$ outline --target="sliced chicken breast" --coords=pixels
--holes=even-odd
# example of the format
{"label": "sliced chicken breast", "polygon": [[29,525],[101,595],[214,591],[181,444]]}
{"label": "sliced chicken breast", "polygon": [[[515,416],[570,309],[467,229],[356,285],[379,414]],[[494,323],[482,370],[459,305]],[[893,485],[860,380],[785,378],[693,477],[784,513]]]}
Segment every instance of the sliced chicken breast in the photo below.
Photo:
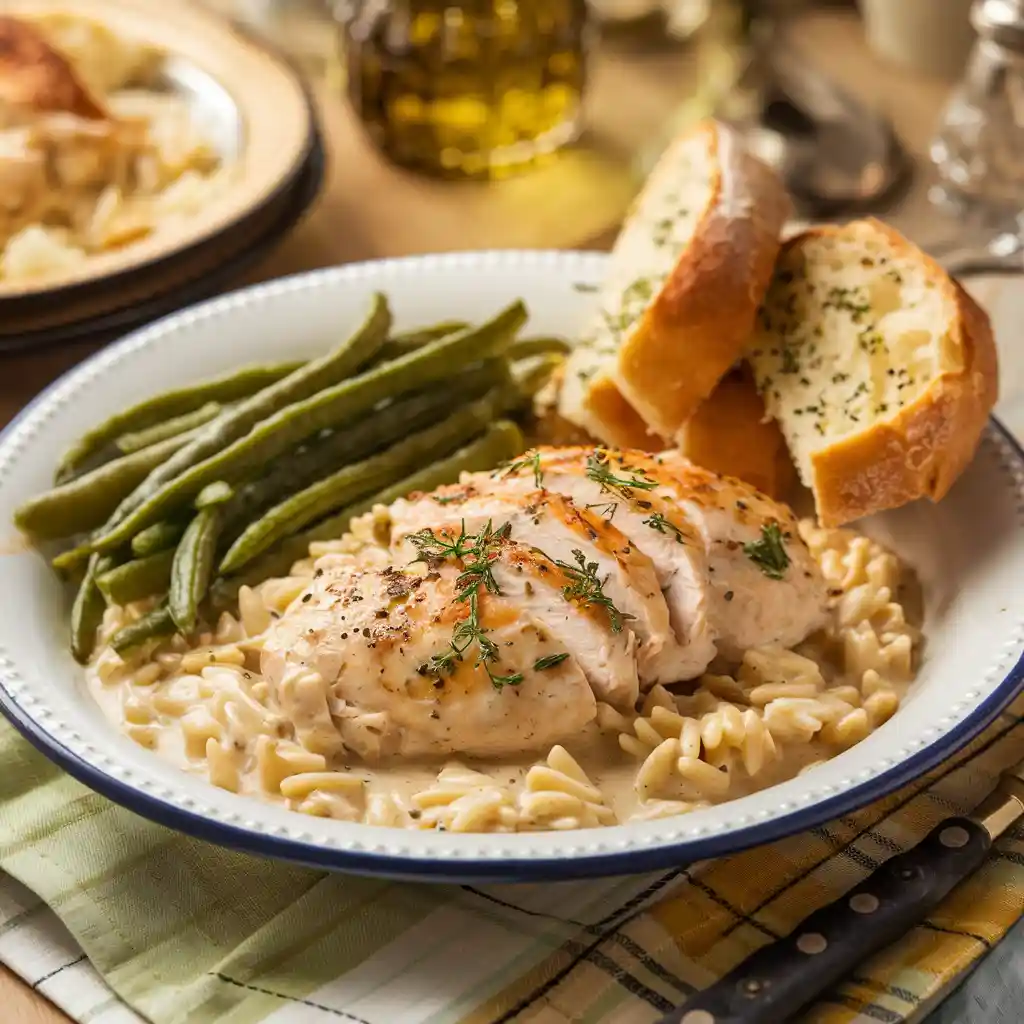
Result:
{"label": "sliced chicken breast", "polygon": [[651,559],[611,523],[594,512],[579,508],[568,498],[551,490],[528,493],[505,493],[488,479],[486,492],[472,484],[447,486],[418,499],[397,501],[391,508],[392,544],[400,544],[408,535],[439,524],[458,529],[461,523],[471,534],[490,524],[509,524],[511,540],[537,548],[554,561],[575,565],[576,552],[582,552],[586,564],[594,562],[605,593],[626,618],[637,639],[636,657],[640,683],[645,689],[657,683],[670,683],[678,680],[687,667],[687,655],[677,643],[671,629],[667,606]]}
{"label": "sliced chicken breast", "polygon": [[[401,548],[393,548],[399,559],[420,557],[432,568],[440,568],[447,563],[434,556],[441,549],[473,550],[472,556],[461,559],[451,555],[464,570],[456,582],[464,591],[479,578],[478,591],[497,595],[538,623],[575,658],[598,698],[622,709],[632,709],[639,695],[635,637],[625,617],[606,592],[595,562],[588,562],[581,551],[575,551],[570,562],[555,562],[540,550],[510,539],[510,523],[488,524],[475,535],[462,526],[431,528],[407,536]],[[481,557],[486,558],[486,569],[481,571]]]}
{"label": "sliced chicken breast", "polygon": [[[304,720],[296,722],[297,728],[308,727],[307,719],[332,722],[345,748],[371,762],[393,756],[411,757],[456,754],[494,758],[547,748],[579,733],[596,715],[595,695],[574,656],[516,598],[494,595],[481,586],[474,614],[468,601],[458,599],[464,587],[459,566],[358,572],[339,564],[321,573],[268,634],[261,667],[283,702],[301,689],[320,698],[303,700]],[[487,660],[477,630],[495,656]]]}
{"label": "sliced chicken breast", "polygon": [[658,481],[656,492],[678,506],[701,535],[706,547],[710,577],[710,615],[716,627],[718,652],[728,659],[739,659],[748,648],[766,645],[794,646],[825,623],[827,590],[818,566],[799,535],[793,511],[739,480],[720,476],[693,465],[676,452],[667,452],[657,455],[633,454],[630,460],[644,471],[645,478]]}
{"label": "sliced chicken breast", "polygon": [[704,541],[680,509],[657,492],[657,482],[645,479],[629,459],[630,454],[601,448],[542,448],[493,475],[469,473],[461,482],[491,493],[532,493],[538,486],[568,496],[577,507],[599,515],[625,535],[635,547],[650,557],[669,610],[670,621],[678,649],[676,681],[694,678],[704,671],[715,655],[715,634],[709,615],[709,577]]}

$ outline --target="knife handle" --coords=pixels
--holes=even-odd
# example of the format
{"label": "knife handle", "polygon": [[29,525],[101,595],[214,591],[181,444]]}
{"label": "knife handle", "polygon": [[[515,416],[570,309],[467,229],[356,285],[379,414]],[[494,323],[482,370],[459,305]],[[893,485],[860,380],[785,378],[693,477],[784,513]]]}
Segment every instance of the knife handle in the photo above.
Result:
{"label": "knife handle", "polygon": [[839,982],[867,957],[897,940],[934,910],[954,887],[981,866],[993,842],[988,831],[971,818],[947,818],[916,847],[887,861],[853,890],[809,916],[790,935],[755,952],[730,973],[662,1018],[661,1024],[783,1024],[825,990]]}

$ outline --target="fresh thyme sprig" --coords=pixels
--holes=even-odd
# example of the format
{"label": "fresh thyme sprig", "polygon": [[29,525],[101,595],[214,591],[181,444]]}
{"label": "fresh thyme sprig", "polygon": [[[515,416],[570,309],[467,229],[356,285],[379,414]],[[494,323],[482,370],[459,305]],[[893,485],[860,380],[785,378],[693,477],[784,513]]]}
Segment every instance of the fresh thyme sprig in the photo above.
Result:
{"label": "fresh thyme sprig", "polygon": [[499,471],[502,475],[510,475],[528,467],[532,469],[535,485],[539,488],[543,488],[543,472],[541,464],[541,458],[540,451],[529,452],[521,458],[505,467],[504,469]]}
{"label": "fresh thyme sprig", "polygon": [[758,567],[764,575],[771,579],[782,580],[790,564],[790,560],[785,548],[781,530],[777,522],[773,521],[761,526],[761,540],[744,544],[744,552]]}
{"label": "fresh thyme sprig", "polygon": [[592,503],[585,506],[586,510],[595,512],[604,519],[609,522],[613,521],[616,512],[618,508],[618,503],[614,501],[610,501],[602,503]]}
{"label": "fresh thyme sprig", "polygon": [[585,606],[599,606],[605,609],[613,632],[618,633],[622,631],[624,621],[633,617],[619,611],[611,599],[603,591],[604,582],[597,576],[598,562],[587,562],[582,550],[573,548],[572,552],[576,565],[561,561],[553,563],[563,571],[571,582],[563,588],[563,597]]}
{"label": "fresh thyme sprig", "polygon": [[556,667],[568,659],[569,654],[564,652],[559,654],[549,655],[541,658],[536,661],[533,666],[535,671],[544,671]]}
{"label": "fresh thyme sprig", "polygon": [[463,519],[460,534],[453,540],[449,540],[446,534],[437,535],[428,527],[410,535],[408,539],[418,551],[419,556],[414,562],[444,561],[450,558],[459,560],[463,559],[472,550],[468,543],[476,539],[467,534],[464,520]]}
{"label": "fresh thyme sprig", "polygon": [[479,654],[477,665],[483,664],[492,685],[499,691],[506,685],[517,685],[523,681],[523,674],[498,675],[492,671],[491,664],[499,659],[499,650],[480,623],[479,608],[479,589],[482,584],[487,592],[500,596],[501,591],[494,577],[492,567],[499,554],[500,544],[510,536],[512,524],[506,523],[496,530],[489,519],[485,526],[476,534],[468,534],[463,520],[459,535],[453,540],[444,536],[438,537],[428,527],[409,537],[419,553],[417,561],[460,560],[463,564],[463,570],[456,579],[456,600],[468,603],[469,615],[455,629],[448,647],[442,653],[432,656],[426,668],[429,673],[441,677],[452,673],[470,648],[475,644]]}
{"label": "fresh thyme sprig", "polygon": [[681,530],[661,513],[655,513],[643,520],[643,524],[660,533],[666,534],[670,533],[674,535],[678,543],[684,543],[684,536]]}
{"label": "fresh thyme sprig", "polygon": [[632,490],[653,490],[657,485],[656,481],[642,478],[643,470],[636,470],[623,465],[622,470],[631,474],[629,477],[616,475],[609,463],[607,453],[598,448],[588,456],[586,466],[586,476],[591,480],[600,484],[602,492],[616,493],[628,498]]}

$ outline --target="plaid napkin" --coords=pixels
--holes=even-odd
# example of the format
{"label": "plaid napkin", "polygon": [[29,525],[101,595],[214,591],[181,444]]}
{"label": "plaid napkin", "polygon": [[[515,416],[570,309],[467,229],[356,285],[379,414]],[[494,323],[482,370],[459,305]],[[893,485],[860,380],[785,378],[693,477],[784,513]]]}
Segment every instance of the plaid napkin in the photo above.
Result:
{"label": "plaid napkin", "polygon": [[[337,1021],[352,1024],[647,1024],[763,944],[790,931],[802,917],[857,883],[886,858],[912,845],[945,816],[969,809],[990,789],[999,772],[1024,755],[1024,699],[1020,699],[961,755],[902,792],[826,827],[730,858],[648,876],[542,886],[429,886],[360,879],[282,865],[188,839],[127,812],[72,781],[4,725],[0,726],[0,867],[16,880],[0,884],[0,957],[83,1024],[126,1024],[142,1018],[159,1024]],[[860,1024],[919,1020],[1014,924],[1024,909],[1024,830],[1005,837],[976,876],[959,887],[930,919],[869,963],[802,1017],[804,1024]]]}

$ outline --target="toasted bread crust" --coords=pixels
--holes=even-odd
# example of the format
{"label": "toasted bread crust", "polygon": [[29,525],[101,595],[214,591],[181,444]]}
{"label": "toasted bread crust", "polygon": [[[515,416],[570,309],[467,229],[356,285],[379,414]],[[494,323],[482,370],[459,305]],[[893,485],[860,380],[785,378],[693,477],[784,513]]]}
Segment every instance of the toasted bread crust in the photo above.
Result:
{"label": "toasted bread crust", "polygon": [[826,526],[835,526],[924,497],[939,501],[972,459],[998,393],[997,355],[989,318],[959,284],[936,263],[891,228],[873,219],[856,225],[815,227],[786,242],[785,250],[810,237],[841,234],[850,230],[871,231],[883,237],[895,250],[920,262],[930,280],[946,295],[956,312],[950,327],[951,346],[962,355],[959,367],[936,378],[922,395],[891,418],[812,454],[813,486],[819,519]]}
{"label": "toasted bread crust", "polygon": [[[654,433],[673,437],[739,357],[753,327],[756,312],[769,283],[780,244],[780,235],[792,207],[775,172],[744,151],[734,131],[713,121],[705,121],[695,130],[706,135],[716,169],[711,198],[691,241],[652,304],[619,350],[617,365],[609,371],[617,387]],[[608,382],[597,378],[591,388],[608,387]]]}
{"label": "toasted bread crust", "polygon": [[721,475],[740,479],[776,500],[786,500],[796,485],[797,475],[781,432],[776,424],[768,418],[749,368],[741,366],[728,373],[677,434],[677,443],[681,454],[697,465]]}
{"label": "toasted bread crust", "polygon": [[81,82],[69,61],[49,44],[43,34],[29,22],[9,16],[0,16],[0,101],[13,109],[34,112],[64,112],[89,120],[104,120],[107,114]]}

